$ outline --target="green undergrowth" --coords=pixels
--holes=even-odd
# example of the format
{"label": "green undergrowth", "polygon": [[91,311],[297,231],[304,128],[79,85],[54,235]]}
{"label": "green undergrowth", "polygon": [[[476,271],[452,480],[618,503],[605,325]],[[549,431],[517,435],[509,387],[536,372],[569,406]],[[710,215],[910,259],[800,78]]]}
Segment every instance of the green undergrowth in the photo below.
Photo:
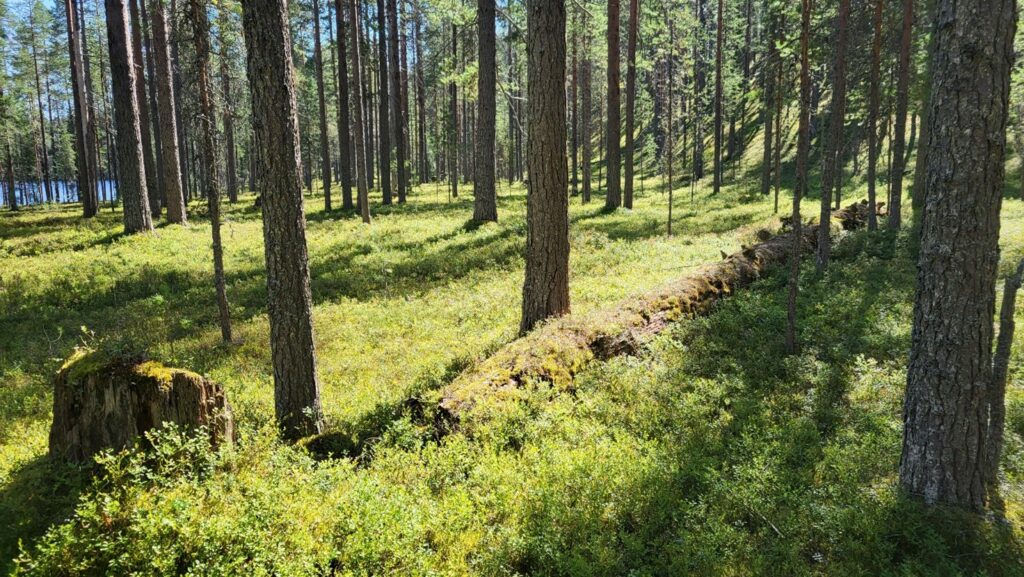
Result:
{"label": "green undergrowth", "polygon": [[[213,286],[210,230],[204,203],[191,203],[189,227],[161,224],[153,235],[122,236],[120,212],[105,208],[96,219],[82,220],[77,207],[30,208],[13,215],[0,210],[0,518],[0,574],[19,550],[68,515],[82,488],[83,472],[57,468],[45,458],[52,403],[52,378],[78,346],[132,358],[147,358],[207,375],[223,384],[241,428],[258,431],[269,424],[274,413],[261,219],[250,194],[235,204],[224,203],[224,236],[228,292],[237,344],[221,345]],[[373,441],[406,409],[404,401],[420,392],[438,388],[515,337],[518,327],[525,234],[525,192],[521,185],[499,187],[499,223],[476,226],[468,221],[472,213],[471,187],[463,187],[460,199],[448,203],[443,186],[417,186],[407,205],[384,207],[373,197],[374,223],[367,228],[351,211],[324,213],[321,195],[306,198],[315,329],[324,406],[336,453],[354,454]],[[681,194],[674,198],[674,237],[665,236],[668,197],[653,178],[645,182],[633,211],[604,212],[599,198],[584,206],[578,197],[571,199],[571,282],[573,313],[586,314],[673,279],[750,241],[757,229],[776,226],[769,202],[749,195],[747,183],[730,185],[717,197],[710,194],[710,181],[698,187],[694,203]]]}
{"label": "green undergrowth", "polygon": [[[1008,401],[1008,440],[1003,466],[1003,518],[982,519],[947,510],[925,510],[894,492],[901,438],[901,412],[915,275],[906,237],[860,232],[844,240],[824,277],[804,266],[799,307],[801,353],[785,357],[781,337],[785,323],[785,271],[780,269],[718,305],[710,316],[678,322],[640,354],[589,365],[575,379],[571,393],[539,383],[527,384],[519,401],[495,413],[470,437],[457,430],[439,440],[413,407],[395,406],[377,413],[377,436],[363,446],[360,458],[315,458],[303,448],[281,444],[267,420],[246,415],[237,445],[212,452],[202,441],[169,429],[154,436],[152,453],[132,452],[100,459],[100,473],[87,486],[76,480],[81,471],[61,470],[56,482],[82,490],[68,519],[23,550],[16,572],[28,575],[383,575],[685,575],[872,576],[1023,575],[1024,393],[1020,387],[1024,338],[1017,336]],[[1003,269],[1024,255],[1024,203],[1008,200],[1004,206]],[[21,469],[11,477],[16,486],[54,473]],[[252,391],[228,381],[229,394]]]}

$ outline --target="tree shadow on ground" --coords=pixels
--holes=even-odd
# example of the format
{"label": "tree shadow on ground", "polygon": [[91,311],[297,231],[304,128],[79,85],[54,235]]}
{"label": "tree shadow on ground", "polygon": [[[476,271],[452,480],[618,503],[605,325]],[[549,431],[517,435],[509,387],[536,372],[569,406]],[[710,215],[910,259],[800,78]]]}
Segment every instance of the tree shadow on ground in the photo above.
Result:
{"label": "tree shadow on ground", "polygon": [[[788,358],[783,351],[786,272],[780,268],[751,288],[721,303],[709,317],[682,323],[653,345],[658,361],[649,369],[642,359],[600,368],[581,392],[580,412],[601,404],[589,395],[607,395],[623,421],[610,423],[618,433],[659,440],[656,466],[618,491],[630,497],[616,503],[615,512],[581,505],[567,510],[552,507],[553,498],[525,499],[523,547],[507,560],[510,568],[525,573],[571,574],[581,566],[591,575],[641,574],[874,575],[1021,575],[1024,548],[1009,524],[941,508],[927,508],[897,492],[893,484],[899,451],[898,407],[902,391],[900,378],[868,387],[891,387],[877,400],[849,397],[854,385],[864,394],[859,367],[866,360],[898,375],[909,339],[906,329],[886,330],[885,316],[906,314],[913,295],[914,269],[906,248],[878,235],[857,233],[838,248],[828,273],[820,279],[805,266],[799,315],[804,353]],[[636,398],[636,382],[648,383],[644,397]]]}
{"label": "tree shadow on ground", "polygon": [[0,488],[0,529],[0,573],[7,575],[13,567],[13,562],[19,553],[19,541],[27,545],[42,535],[50,525],[63,521],[73,512],[80,494],[88,485],[93,468],[77,466],[53,461],[47,456],[40,456],[22,464],[11,472],[10,476]]}

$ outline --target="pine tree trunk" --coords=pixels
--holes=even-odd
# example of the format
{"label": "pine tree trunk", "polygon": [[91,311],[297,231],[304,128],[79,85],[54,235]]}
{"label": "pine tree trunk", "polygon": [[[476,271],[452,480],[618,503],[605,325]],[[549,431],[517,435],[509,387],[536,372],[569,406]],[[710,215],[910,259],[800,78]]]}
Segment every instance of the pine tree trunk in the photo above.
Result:
{"label": "pine tree trunk", "polygon": [[421,41],[421,18],[420,11],[417,4],[414,32],[415,37],[414,41],[416,64],[415,77],[417,104],[417,127],[419,147],[419,181],[422,183],[431,181],[431,175],[426,133],[426,86],[423,69]]}
{"label": "pine tree trunk", "polygon": [[252,100],[253,122],[261,172],[259,182],[262,200],[272,360],[275,388],[275,413],[284,436],[290,440],[322,432],[323,423],[312,321],[312,304],[300,172],[298,127],[289,26],[286,0],[243,0],[243,27],[247,50],[247,66]]}
{"label": "pine tree trunk", "polygon": [[[397,199],[399,203],[405,203],[408,191],[405,151],[406,129],[401,103],[402,96],[401,85],[401,69],[399,65],[399,42],[397,4],[395,0],[387,0],[388,40],[389,49],[388,54],[389,62],[388,69],[390,77],[390,87],[389,96],[392,124],[392,141],[395,152],[395,167],[397,186]],[[388,80],[382,80],[382,84],[388,84]]]}
{"label": "pine tree trunk", "polygon": [[158,115],[160,126],[160,144],[163,160],[161,178],[167,204],[167,220],[172,223],[184,224],[187,220],[187,216],[180,169],[179,147],[174,90],[167,33],[167,16],[162,0],[151,0],[154,57],[156,72]]}
{"label": "pine tree trunk", "polygon": [[474,221],[498,221],[495,176],[496,100],[496,43],[495,20],[495,0],[478,0],[478,51],[479,55],[478,84],[478,100],[479,122],[476,146],[474,197]]}
{"label": "pine tree trunk", "polygon": [[636,55],[639,13],[639,0],[629,0],[629,24],[627,42],[626,106],[625,162],[624,173],[625,180],[623,192],[623,204],[626,209],[633,209],[634,167],[634,147],[636,92]]}
{"label": "pine tree trunk", "polygon": [[1016,19],[1014,0],[940,0],[936,7],[931,94],[928,116],[927,165],[918,272],[904,413],[903,448],[899,472],[900,486],[909,494],[929,504],[940,503],[982,511],[987,499],[988,393],[993,384],[992,346],[996,280],[999,257],[1000,202],[1003,190],[1005,141]]}
{"label": "pine tree trunk", "polygon": [[606,155],[608,176],[605,209],[614,209],[622,205],[620,169],[621,164],[620,151],[621,126],[620,119],[620,44],[619,39],[620,9],[619,0],[608,0],[607,13],[608,26],[607,31],[607,81],[608,85],[607,104]]}
{"label": "pine tree trunk", "polygon": [[237,202],[239,189],[237,167],[234,122],[234,113],[232,109],[232,92],[231,77],[229,65],[230,57],[229,49],[228,28],[230,24],[228,11],[222,8],[219,12],[220,43],[221,47],[220,56],[220,73],[224,100],[223,121],[225,169],[225,186],[229,201],[233,203]]}
{"label": "pine tree trunk", "polygon": [[802,0],[800,48],[800,94],[797,156],[796,161],[797,179],[793,194],[793,202],[791,219],[794,238],[794,245],[789,257],[790,271],[788,283],[786,347],[787,354],[795,354],[798,349],[796,333],[797,313],[797,300],[799,288],[799,280],[802,227],[800,208],[802,198],[806,192],[808,185],[808,167],[810,148],[810,124],[811,90],[809,56],[810,14],[812,7],[812,0]]}
{"label": "pine tree trunk", "polygon": [[883,31],[882,31],[884,0],[875,0],[874,13],[874,33],[871,56],[867,130],[868,134],[868,165],[867,172],[869,213],[868,230],[877,230],[876,204],[877,165],[879,150],[877,123],[878,122],[880,93],[880,59]]}
{"label": "pine tree trunk", "polygon": [[372,171],[372,165],[366,162],[363,156],[371,147],[364,141],[364,107],[362,53],[359,30],[359,13],[356,0],[349,0],[350,30],[352,39],[351,54],[353,65],[353,82],[356,94],[353,99],[354,120],[353,131],[355,135],[355,157],[358,206],[364,223],[370,224],[371,220],[368,202],[369,175]]}
{"label": "pine tree trunk", "polygon": [[207,167],[207,173],[203,181],[208,204],[212,233],[212,246],[214,265],[214,278],[222,339],[224,343],[232,343],[232,333],[226,289],[220,216],[221,202],[221,193],[218,172],[215,167],[215,143],[214,139],[216,111],[211,95],[209,67],[210,47],[210,33],[205,3],[201,0],[190,0],[191,15],[200,115],[199,119],[201,138],[199,143],[203,165]]}
{"label": "pine tree trunk", "polygon": [[592,138],[591,129],[593,124],[592,117],[592,109],[591,64],[589,48],[590,31],[587,27],[588,23],[587,14],[584,12],[583,25],[584,34],[583,45],[583,57],[581,81],[582,87],[581,105],[582,113],[580,121],[582,146],[582,201],[585,205],[591,201],[592,187]]}
{"label": "pine tree trunk", "polygon": [[124,232],[129,234],[153,229],[148,197],[139,110],[136,71],[128,37],[129,27],[126,0],[105,0],[111,75],[113,91],[114,113],[117,129],[118,191],[124,205]]}
{"label": "pine tree trunk", "polygon": [[718,6],[716,44],[715,96],[714,111],[714,140],[713,193],[716,194],[720,192],[723,172],[722,167],[723,106],[723,84],[722,77],[724,30],[723,0],[718,0]]}
{"label": "pine tree trunk", "polygon": [[[449,172],[451,198],[458,198],[458,174],[459,170],[458,137],[459,125],[457,85],[454,79],[449,82],[450,112],[448,142]],[[458,57],[457,48],[457,26],[453,23],[451,27],[451,47],[452,61],[456,62]]]}
{"label": "pine tree trunk", "polygon": [[350,108],[351,104],[349,85],[346,40],[347,33],[345,27],[344,13],[346,9],[344,5],[344,0],[335,0],[335,11],[337,34],[338,65],[337,69],[338,79],[338,118],[339,150],[339,176],[342,188],[343,209],[349,210],[354,207],[352,192],[353,151],[352,139],[353,129],[350,124]]}
{"label": "pine tree trunk", "polygon": [[523,293],[523,311],[520,332],[527,333],[541,320],[569,313],[568,267],[569,262],[567,166],[566,149],[566,94],[565,79],[566,41],[565,37],[566,13],[564,0],[527,0],[528,106],[528,132],[527,155],[530,192],[527,198],[526,272]]}
{"label": "pine tree trunk", "polygon": [[380,181],[382,192],[382,201],[385,206],[393,203],[393,191],[391,181],[392,140],[391,136],[390,107],[391,100],[389,82],[389,73],[386,26],[386,18],[384,0],[377,0],[377,14],[378,84],[377,88],[378,96],[378,135],[380,175]]}
{"label": "pine tree trunk", "polygon": [[41,141],[41,158],[46,198],[47,202],[53,202],[53,188],[51,183],[50,164],[50,160],[47,142],[42,101],[42,88],[39,71],[37,52],[35,29],[34,23],[30,22],[31,38],[31,49],[35,78],[36,96],[38,111],[39,128]]}
{"label": "pine tree trunk", "polygon": [[[96,185],[96,174],[90,161],[90,149],[87,137],[87,126],[92,122],[84,85],[81,34],[78,25],[77,9],[74,0],[65,0],[65,11],[67,27],[72,97],[74,112],[75,147],[77,179],[80,199],[83,205],[83,217],[88,218],[95,216],[98,210],[98,195]],[[11,198],[9,204],[12,208],[16,207],[13,188],[7,192]]]}
{"label": "pine tree trunk", "polygon": [[829,137],[825,146],[821,183],[820,220],[816,258],[816,268],[820,272],[825,270],[829,262],[831,249],[831,237],[830,232],[832,192],[836,181],[836,173],[841,170],[846,108],[846,73],[847,29],[850,11],[850,0],[840,0],[839,9],[836,25],[836,45],[835,59],[832,76],[833,83],[832,114]]}
{"label": "pine tree trunk", "polygon": [[319,0],[313,0],[312,7],[312,15],[314,35],[314,62],[317,90],[319,117],[319,138],[321,161],[322,184],[324,196],[325,211],[331,211],[331,190],[332,182],[330,148],[328,128],[327,113],[323,73],[323,60],[321,40],[320,19],[321,18]]}
{"label": "pine tree trunk", "polygon": [[909,96],[910,70],[911,63],[910,59],[914,14],[914,0],[903,0],[903,18],[899,60],[899,70],[896,100],[896,109],[894,135],[894,139],[891,146],[893,157],[891,165],[890,181],[891,189],[888,223],[888,229],[897,230],[901,227],[902,216],[901,211],[903,189],[903,175],[905,168],[905,134]]}
{"label": "pine tree trunk", "polygon": [[769,21],[767,39],[768,46],[763,71],[764,97],[762,112],[763,120],[763,153],[761,171],[761,192],[762,196],[768,196],[771,191],[772,164],[774,132],[773,134],[774,120],[773,114],[776,88],[774,70],[780,57],[776,44],[776,37],[779,31],[776,18],[770,11],[766,13],[765,19]]}
{"label": "pine tree trunk", "polygon": [[147,95],[145,73],[145,63],[142,50],[141,22],[138,5],[141,0],[128,0],[131,20],[131,39],[135,77],[136,96],[143,151],[143,157],[149,205],[153,218],[157,219],[161,216],[162,208],[162,199],[152,143],[149,102]]}

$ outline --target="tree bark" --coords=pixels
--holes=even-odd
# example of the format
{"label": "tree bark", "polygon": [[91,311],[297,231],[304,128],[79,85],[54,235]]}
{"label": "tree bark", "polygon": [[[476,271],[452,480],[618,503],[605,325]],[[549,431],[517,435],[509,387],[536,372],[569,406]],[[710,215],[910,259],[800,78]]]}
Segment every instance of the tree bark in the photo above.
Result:
{"label": "tree bark", "polygon": [[819,222],[823,225],[819,230],[819,237],[816,258],[816,268],[820,273],[826,269],[830,258],[831,244],[828,224],[831,220],[832,193],[836,180],[835,174],[841,169],[846,107],[846,56],[848,37],[847,30],[850,11],[850,0],[840,0],[839,9],[836,25],[836,50],[832,77],[833,81],[832,114],[829,137],[825,146],[821,184],[820,215]]}
{"label": "tree bark", "polygon": [[[83,217],[88,218],[95,216],[98,210],[98,199],[96,175],[93,165],[90,161],[92,151],[87,138],[88,132],[87,128],[92,122],[87,96],[85,92],[82,53],[82,37],[78,24],[77,6],[74,0],[65,0],[72,96],[74,111],[75,146],[77,179],[80,199],[83,205]],[[7,192],[11,197],[12,209],[16,207],[13,188]]]}
{"label": "tree bark", "polygon": [[392,150],[391,125],[389,115],[391,98],[390,93],[389,71],[385,11],[384,0],[377,0],[377,38],[378,60],[378,83],[377,90],[379,98],[378,103],[378,139],[380,159],[380,181],[382,192],[382,201],[385,206],[393,203],[393,191],[391,181],[391,168]]}
{"label": "tree bark", "polygon": [[769,22],[767,40],[768,45],[763,70],[764,98],[762,113],[763,119],[763,153],[761,171],[761,192],[762,196],[768,196],[771,191],[774,127],[773,116],[776,86],[774,80],[775,76],[774,71],[780,57],[776,42],[778,33],[778,18],[772,14],[769,7],[766,11],[765,19]]}
{"label": "tree bark", "polygon": [[359,32],[359,13],[356,0],[349,0],[350,28],[352,43],[351,51],[353,66],[353,81],[356,93],[353,100],[354,118],[353,131],[355,135],[355,157],[358,204],[363,222],[369,224],[371,220],[368,202],[368,173],[372,171],[371,164],[366,163],[363,157],[365,153],[370,148],[364,142],[363,75],[362,71],[361,54],[362,50]]}
{"label": "tree bark", "polygon": [[891,165],[890,181],[891,189],[888,222],[888,229],[897,230],[901,227],[902,214],[903,176],[905,168],[905,135],[909,96],[910,69],[911,63],[910,59],[914,14],[914,0],[903,0],[903,20],[900,47],[894,138],[892,145],[893,161]]}
{"label": "tree bark", "polygon": [[339,150],[339,177],[341,182],[343,209],[349,210],[354,207],[352,192],[353,149],[352,142],[352,136],[353,130],[350,124],[350,97],[348,71],[345,22],[344,17],[345,8],[343,0],[335,0],[335,10],[337,34],[338,66],[337,70],[338,78],[338,118]]}
{"label": "tree bark", "polygon": [[331,211],[331,190],[332,182],[330,148],[323,74],[323,61],[321,40],[320,19],[321,18],[319,0],[313,0],[312,7],[312,14],[314,37],[314,64],[317,88],[319,115],[319,122],[322,184],[324,196],[325,211]]}
{"label": "tree bark", "polygon": [[224,101],[223,120],[224,142],[225,172],[225,185],[229,201],[234,204],[238,199],[238,182],[234,122],[234,113],[232,109],[232,94],[231,77],[229,64],[230,60],[228,29],[230,22],[228,11],[222,6],[218,13],[220,38],[220,72]]}
{"label": "tree bark", "polygon": [[926,179],[911,346],[904,411],[904,438],[899,474],[900,485],[907,493],[929,504],[940,503],[977,510],[983,509],[987,499],[988,393],[993,384],[992,349],[1001,201],[1004,177],[1004,158],[1011,69],[1014,61],[1015,3],[1011,0],[940,0],[936,6],[931,96],[928,114]]}
{"label": "tree bark", "polygon": [[587,14],[584,12],[583,25],[584,31],[582,73],[581,77],[582,91],[581,101],[582,111],[580,122],[581,128],[582,150],[582,203],[587,204],[591,201],[592,187],[592,138],[591,129],[593,124],[592,117],[592,94],[591,77],[592,71],[589,48],[590,31],[587,26],[588,22]]}
{"label": "tree bark", "polygon": [[[879,112],[880,88],[880,58],[883,32],[882,28],[884,0],[875,0],[874,11],[874,33],[871,56],[867,130],[868,134],[868,165],[867,172],[869,205],[873,210],[876,205],[877,165],[879,147],[877,125]],[[869,215],[868,230],[877,230],[877,219],[874,215],[876,211],[870,210]]]}
{"label": "tree bark", "polygon": [[136,70],[128,36],[129,28],[126,0],[105,0],[105,4],[112,85],[113,89],[114,113],[117,128],[118,190],[124,205],[123,221],[125,233],[129,234],[153,229],[147,188],[141,128],[140,123]]}
{"label": "tree bark", "polygon": [[312,304],[300,173],[298,125],[287,4],[286,0],[243,0],[243,22],[257,152],[262,169],[259,183],[262,201],[272,359],[275,387],[275,414],[284,436],[290,440],[322,432],[323,423],[312,321]]}
{"label": "tree bark", "polygon": [[722,166],[723,107],[722,101],[723,97],[723,82],[722,77],[723,55],[724,29],[723,0],[718,0],[716,48],[715,92],[714,115],[714,158],[713,193],[718,194],[721,188],[723,171]]}
{"label": "tree bark", "polygon": [[624,174],[625,180],[623,192],[623,204],[626,209],[633,209],[634,151],[636,86],[636,55],[639,13],[639,0],[629,0],[629,23],[627,39],[626,109],[625,161]]}
{"label": "tree bark", "polygon": [[527,0],[528,105],[528,127],[527,157],[530,190],[527,199],[526,271],[523,292],[523,310],[520,332],[527,333],[541,320],[569,313],[568,267],[569,261],[567,166],[566,149],[566,94],[565,79],[566,41],[565,37],[566,13],[564,0]]}
{"label": "tree bark", "polygon": [[48,203],[53,201],[53,188],[51,182],[49,149],[48,151],[47,142],[42,101],[42,86],[40,78],[37,53],[35,26],[33,22],[30,22],[31,40],[31,51],[35,77],[36,95],[41,143],[41,157],[46,199]]}
{"label": "tree bark", "polygon": [[498,221],[495,176],[496,98],[496,43],[495,20],[495,0],[478,0],[478,56],[479,60],[478,81],[478,100],[479,120],[475,151],[474,216],[475,221]]}
{"label": "tree bark", "polygon": [[179,150],[174,89],[167,33],[167,16],[162,0],[152,0],[151,11],[152,17],[157,90],[158,118],[160,125],[160,144],[162,152],[162,184],[167,204],[167,220],[172,223],[184,224],[187,220],[187,214],[181,179]]}
{"label": "tree bark", "polygon": [[[221,203],[221,193],[216,162],[214,134],[216,113],[210,90],[209,60],[210,52],[210,34],[205,2],[201,0],[190,0],[198,94],[199,98],[201,139],[200,144],[202,161],[208,170],[204,181],[212,232],[212,248],[214,264],[214,278],[222,339],[224,343],[232,343],[232,333],[226,288],[220,215]],[[224,8],[222,4],[219,9],[223,15]]]}
{"label": "tree bark", "polygon": [[620,14],[620,0],[608,0],[607,11],[608,26],[607,31],[607,106],[606,155],[607,165],[606,209],[616,209],[622,205],[620,169],[621,162],[620,153],[621,126],[620,119],[620,41],[619,36]]}
{"label": "tree bark", "polygon": [[[787,354],[795,354],[798,349],[796,334],[797,312],[797,300],[799,288],[799,277],[802,229],[800,206],[808,185],[808,159],[810,151],[810,126],[811,88],[809,58],[810,14],[812,7],[812,0],[802,0],[800,48],[800,90],[798,144],[796,161],[797,181],[794,189],[791,222],[794,234],[794,245],[790,255],[790,271],[788,283],[787,316],[788,321],[785,342]],[[869,213],[875,208],[869,206]]]}
{"label": "tree bark", "polygon": [[151,127],[145,77],[145,63],[142,50],[142,39],[141,22],[138,5],[139,0],[128,0],[131,22],[131,41],[135,74],[136,97],[142,143],[143,157],[149,205],[153,218],[160,218],[162,210],[162,201],[154,154],[152,144]]}
{"label": "tree bark", "polygon": [[399,203],[405,203],[408,191],[408,176],[406,164],[405,147],[407,129],[402,106],[401,73],[401,68],[399,64],[399,35],[397,5],[396,0],[387,0],[388,42],[390,48],[388,52],[389,64],[388,69],[390,77],[390,103],[392,122],[392,140],[395,151],[397,191],[397,199]]}

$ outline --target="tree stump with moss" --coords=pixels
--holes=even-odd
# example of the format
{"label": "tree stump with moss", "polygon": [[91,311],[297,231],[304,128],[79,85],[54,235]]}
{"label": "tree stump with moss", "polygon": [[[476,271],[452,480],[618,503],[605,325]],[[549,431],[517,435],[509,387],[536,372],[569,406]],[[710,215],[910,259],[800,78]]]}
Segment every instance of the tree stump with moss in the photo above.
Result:
{"label": "tree stump with moss", "polygon": [[82,350],[72,355],[58,372],[55,380],[53,420],[49,443],[51,457],[77,462],[89,462],[93,455],[105,449],[119,450],[130,446],[145,433],[166,423],[174,423],[187,429],[205,428],[214,444],[233,440],[234,424],[231,409],[221,386],[193,372],[167,367],[155,361],[109,357],[98,351]]}

